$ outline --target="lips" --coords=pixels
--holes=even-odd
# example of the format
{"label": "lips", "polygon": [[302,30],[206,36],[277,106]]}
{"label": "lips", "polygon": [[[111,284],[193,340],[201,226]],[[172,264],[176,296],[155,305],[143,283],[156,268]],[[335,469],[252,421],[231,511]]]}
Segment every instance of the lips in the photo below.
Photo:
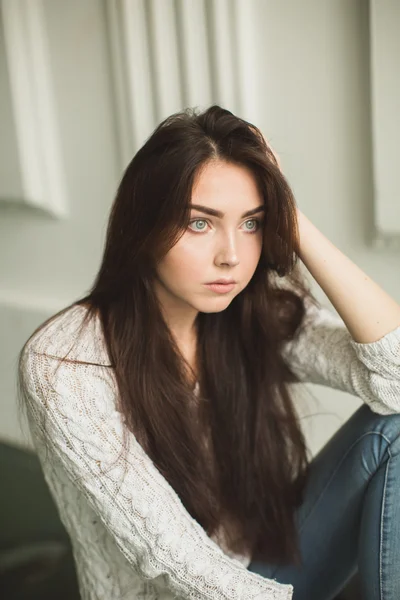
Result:
{"label": "lips", "polygon": [[214,292],[222,294],[227,293],[231,291],[235,288],[235,283],[226,284],[225,282],[224,284],[218,283],[211,283],[209,284],[205,284],[207,288]]}

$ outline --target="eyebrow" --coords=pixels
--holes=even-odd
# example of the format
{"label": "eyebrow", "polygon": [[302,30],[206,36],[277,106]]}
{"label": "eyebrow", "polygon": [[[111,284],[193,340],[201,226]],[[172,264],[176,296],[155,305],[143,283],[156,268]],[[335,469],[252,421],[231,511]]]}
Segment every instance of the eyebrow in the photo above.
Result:
{"label": "eyebrow", "polygon": [[[195,204],[191,204],[188,206],[192,209],[195,209],[206,214],[220,218],[223,218],[226,214],[222,212],[205,206]],[[260,212],[265,212],[265,205],[261,205],[253,209],[248,211],[244,213],[241,217],[242,218],[246,217],[251,216]]]}

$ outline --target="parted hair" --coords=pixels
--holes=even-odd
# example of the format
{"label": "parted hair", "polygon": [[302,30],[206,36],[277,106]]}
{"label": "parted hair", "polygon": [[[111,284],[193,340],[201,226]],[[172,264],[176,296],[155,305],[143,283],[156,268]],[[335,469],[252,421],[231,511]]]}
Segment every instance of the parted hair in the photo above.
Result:
{"label": "parted hair", "polygon": [[[298,381],[281,354],[283,345],[298,336],[305,322],[305,298],[318,305],[298,267],[299,237],[294,196],[273,152],[257,127],[215,104],[202,112],[192,108],[173,114],[160,123],[133,157],[122,176],[110,212],[102,260],[93,284],[84,296],[72,304],[83,304],[88,307],[83,326],[92,318],[99,318],[118,387],[118,403],[127,427],[135,436],[161,473],[174,489],[191,516],[211,535],[223,520],[228,523],[229,547],[236,552],[251,552],[253,559],[278,564],[301,562],[293,512],[301,504],[309,465],[309,453],[288,384]],[[198,171],[211,159],[246,166],[252,172],[265,205],[261,256],[251,281],[222,312],[199,313],[196,319],[199,393],[195,396],[190,369],[168,329],[152,285],[157,264],[179,239],[188,226],[193,185]],[[31,337],[50,321],[70,307],[66,307],[37,328]]]}

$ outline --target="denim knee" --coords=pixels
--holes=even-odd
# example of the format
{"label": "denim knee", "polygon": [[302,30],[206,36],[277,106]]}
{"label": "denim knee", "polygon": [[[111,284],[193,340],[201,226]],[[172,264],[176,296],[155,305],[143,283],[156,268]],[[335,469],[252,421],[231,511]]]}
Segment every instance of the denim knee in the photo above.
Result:
{"label": "denim knee", "polygon": [[386,441],[390,456],[396,455],[400,450],[400,413],[385,415],[373,412],[368,406],[365,406],[366,411],[369,412],[368,417],[368,429],[367,433],[374,434],[378,434]]}

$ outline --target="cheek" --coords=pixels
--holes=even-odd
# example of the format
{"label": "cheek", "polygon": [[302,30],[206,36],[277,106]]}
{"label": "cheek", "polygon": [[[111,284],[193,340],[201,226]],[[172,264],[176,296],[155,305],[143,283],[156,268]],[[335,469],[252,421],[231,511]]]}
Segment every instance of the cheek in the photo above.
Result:
{"label": "cheek", "polygon": [[186,245],[187,246],[177,247],[173,248],[167,256],[162,267],[162,272],[164,276],[175,281],[185,282],[201,279],[204,275],[205,265],[207,260],[204,252],[200,252]]}
{"label": "cheek", "polygon": [[243,245],[240,249],[240,259],[242,265],[250,268],[257,263],[261,255],[262,249],[262,239],[258,237],[254,236],[254,238],[247,239]]}
{"label": "cheek", "polygon": [[252,260],[253,264],[257,265],[261,257],[262,251],[262,243],[258,243],[253,253],[252,254]]}

